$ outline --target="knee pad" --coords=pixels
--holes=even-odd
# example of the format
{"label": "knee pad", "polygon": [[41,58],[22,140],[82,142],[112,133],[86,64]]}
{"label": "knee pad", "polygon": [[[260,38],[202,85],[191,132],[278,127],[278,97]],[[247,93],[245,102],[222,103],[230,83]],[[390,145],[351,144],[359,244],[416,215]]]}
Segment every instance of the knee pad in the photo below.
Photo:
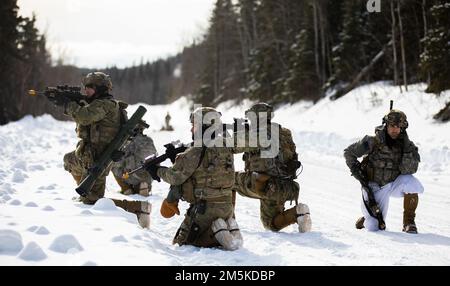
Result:
{"label": "knee pad", "polygon": [[214,221],[213,222],[211,226],[214,236],[218,242],[222,245],[225,250],[237,250],[239,247],[239,241],[235,239],[228,229],[228,224],[221,218],[219,218]]}
{"label": "knee pad", "polygon": [[238,248],[241,248],[243,245],[243,238],[238,225],[236,221],[233,217],[230,217],[226,222],[230,233],[233,237],[239,244]]}
{"label": "knee pad", "polygon": [[311,231],[312,223],[310,215],[309,207],[305,204],[299,203],[296,207],[297,218],[298,228],[300,233],[308,232]]}

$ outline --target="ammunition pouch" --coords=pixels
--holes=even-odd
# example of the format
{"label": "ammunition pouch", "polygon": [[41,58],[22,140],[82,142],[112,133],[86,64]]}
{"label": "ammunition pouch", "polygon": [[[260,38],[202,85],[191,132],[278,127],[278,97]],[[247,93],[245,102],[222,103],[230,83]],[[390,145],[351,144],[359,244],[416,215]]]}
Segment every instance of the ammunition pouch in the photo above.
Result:
{"label": "ammunition pouch", "polygon": [[191,205],[187,212],[188,216],[192,217],[191,218],[191,219],[195,219],[196,214],[205,214],[207,206],[207,204],[206,200],[200,200],[196,203]]}
{"label": "ammunition pouch", "polygon": [[186,239],[186,243],[188,244],[192,244],[197,238],[200,232],[200,228],[199,225],[194,222],[193,222],[190,227],[188,235]]}
{"label": "ammunition pouch", "polygon": [[181,188],[182,200],[186,201],[192,204],[195,203],[194,190],[194,185],[192,180],[191,178],[187,180],[181,185]]}
{"label": "ammunition pouch", "polygon": [[90,144],[87,143],[83,141],[79,141],[76,148],[75,153],[75,157],[81,162],[83,167],[87,169],[91,167],[94,164],[95,160],[95,156],[94,151]]}

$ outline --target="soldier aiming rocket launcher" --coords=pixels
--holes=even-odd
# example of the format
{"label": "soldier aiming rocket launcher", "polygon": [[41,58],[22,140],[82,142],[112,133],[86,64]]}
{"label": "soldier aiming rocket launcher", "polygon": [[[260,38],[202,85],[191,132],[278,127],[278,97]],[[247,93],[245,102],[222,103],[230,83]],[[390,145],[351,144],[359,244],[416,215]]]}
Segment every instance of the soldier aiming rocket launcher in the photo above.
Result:
{"label": "soldier aiming rocket launcher", "polygon": [[126,144],[129,139],[134,136],[139,128],[146,128],[149,126],[141,120],[147,110],[143,106],[139,106],[135,113],[123,124],[121,128],[117,134],[98,159],[94,164],[88,171],[88,175],[81,181],[80,185],[76,188],[76,192],[81,196],[86,196],[93,186],[95,182],[98,178],[104,171],[110,167],[116,154],[122,150]]}
{"label": "soldier aiming rocket launcher", "polygon": [[77,86],[59,85],[55,87],[48,87],[43,91],[29,90],[28,93],[31,96],[36,96],[38,95],[47,97],[47,99],[56,105],[62,105],[67,102],[72,101],[79,102],[83,99],[86,99],[86,96],[81,93],[81,87]]}
{"label": "soldier aiming rocket launcher", "polygon": [[[156,165],[161,163],[165,161],[166,159],[170,159],[172,163],[176,160],[175,159],[176,155],[185,151],[190,145],[186,145],[182,144],[178,141],[174,142],[163,145],[166,149],[165,153],[159,156],[151,155],[147,157],[141,162],[141,166],[135,169],[130,171],[123,174],[123,179],[128,179],[130,175],[140,170],[145,169],[152,165]],[[161,181],[158,178],[157,181]]]}

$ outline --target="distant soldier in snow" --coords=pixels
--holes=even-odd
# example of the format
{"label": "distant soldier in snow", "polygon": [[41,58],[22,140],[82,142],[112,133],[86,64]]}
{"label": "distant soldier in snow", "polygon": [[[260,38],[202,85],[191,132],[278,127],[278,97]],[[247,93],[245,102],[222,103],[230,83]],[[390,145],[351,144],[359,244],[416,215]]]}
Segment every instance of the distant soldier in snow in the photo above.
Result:
{"label": "distant soldier in snow", "polygon": [[165,118],[165,130],[168,131],[173,131],[173,127],[170,124],[171,117],[168,111]]}
{"label": "distant soldier in snow", "polygon": [[145,158],[156,153],[156,149],[152,139],[143,133],[144,128],[140,128],[134,138],[132,142],[127,145],[124,150],[125,154],[120,161],[113,164],[112,171],[117,182],[121,188],[121,193],[125,195],[138,194],[145,196],[149,196],[151,192],[152,177],[144,170],[138,171],[129,176],[129,178],[124,179],[123,174],[128,171],[130,171],[138,167]]}
{"label": "distant soldier in snow", "polygon": [[[191,204],[173,240],[173,244],[186,245],[192,245],[200,247],[222,247],[227,250],[235,250],[242,246],[243,240],[237,223],[233,216],[232,191],[235,175],[232,149],[224,147],[208,146],[203,140],[200,147],[194,146],[190,147],[184,152],[177,155],[171,168],[154,165],[149,166],[147,170],[155,180],[162,179],[172,185],[167,197],[162,203],[160,211],[163,217],[168,218],[180,213],[178,207],[179,200],[184,200]],[[190,116],[193,138],[203,135],[217,124],[221,127],[220,113],[209,107],[199,107]],[[206,116],[211,119],[210,125],[200,121]],[[213,140],[224,140],[219,133]]]}
{"label": "distant soldier in snow", "polygon": [[[375,200],[378,204],[384,218],[387,216],[389,200],[391,196],[404,198],[403,227],[403,231],[409,233],[417,233],[417,228],[415,222],[415,213],[418,203],[418,194],[423,193],[424,189],[421,183],[412,175],[417,171],[420,160],[418,149],[413,142],[409,140],[406,130],[408,126],[407,118],[404,112],[393,109],[383,117],[383,124],[375,129],[375,136],[366,136],[359,141],[351,145],[344,150],[344,156],[353,176],[356,178],[363,176],[374,193]],[[378,230],[378,222],[374,217],[370,216],[365,203],[368,199],[366,192],[363,192],[363,196],[362,209],[364,216],[358,219],[356,223],[356,228],[359,229],[365,228],[372,231]],[[365,156],[361,163],[356,159]]]}
{"label": "distant soldier in snow", "polygon": [[[272,122],[273,109],[271,105],[264,103],[256,103],[250,109],[246,111],[246,116],[254,126],[262,126],[262,120],[267,120],[267,128],[262,129],[258,127],[258,137],[260,132],[267,132],[267,138],[274,137],[274,129],[278,130],[279,145],[278,154],[273,158],[264,158],[261,154],[262,149],[258,147],[248,150],[244,150],[243,160],[245,161],[245,172],[236,172],[236,178],[234,190],[242,196],[260,200],[260,218],[262,223],[265,228],[273,231],[278,231],[292,224],[297,223],[299,232],[309,232],[312,225],[309,208],[306,204],[298,203],[298,199],[300,187],[298,183],[294,181],[297,169],[301,166],[293,139],[290,130]],[[285,202],[294,200],[296,205],[289,209],[285,210]],[[251,112],[254,116],[248,116]]]}
{"label": "distant soldier in snow", "polygon": [[[126,113],[125,109],[128,104],[115,100],[110,93],[112,89],[112,83],[109,75],[101,72],[91,72],[83,79],[83,83],[86,94],[86,99],[78,103],[74,101],[57,103],[63,106],[67,115],[71,116],[76,123],[76,131],[80,140],[77,144],[75,151],[65,154],[64,159],[64,167],[73,177],[78,185],[88,175],[88,171],[114,138],[119,131],[122,123],[126,120]],[[142,227],[149,228],[150,219],[151,203],[144,201],[129,201],[112,199],[117,206],[137,215],[139,223]],[[107,169],[96,181],[94,185],[85,197],[80,197],[81,201],[86,204],[93,204],[99,199],[104,197],[106,177],[111,169]]]}

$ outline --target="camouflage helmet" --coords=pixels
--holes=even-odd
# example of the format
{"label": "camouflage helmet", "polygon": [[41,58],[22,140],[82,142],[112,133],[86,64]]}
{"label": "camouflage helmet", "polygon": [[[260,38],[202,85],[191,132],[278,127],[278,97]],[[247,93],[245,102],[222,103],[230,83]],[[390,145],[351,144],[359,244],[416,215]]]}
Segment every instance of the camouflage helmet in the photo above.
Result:
{"label": "camouflage helmet", "polygon": [[112,82],[110,76],[102,72],[92,72],[88,74],[83,78],[82,82],[84,86],[91,85],[92,85],[96,87],[106,87],[110,92],[112,89]]}
{"label": "camouflage helmet", "polygon": [[249,109],[245,111],[245,115],[247,118],[247,115],[249,112],[253,112],[258,115],[259,115],[260,112],[266,112],[270,115],[268,117],[270,120],[273,116],[273,107],[269,104],[263,102],[259,102],[252,105]]}
{"label": "camouflage helmet", "polygon": [[392,109],[383,117],[383,124],[389,124],[393,125],[398,126],[403,129],[405,129],[408,127],[408,123],[406,114],[400,110]]}
{"label": "camouflage helmet", "polygon": [[[216,123],[217,122],[221,123],[221,113],[215,109],[211,107],[197,107],[190,115],[190,122],[193,123],[195,118],[204,119],[202,118],[208,115],[208,119],[212,118],[212,124]],[[204,125],[208,125],[210,124],[206,124]]]}

